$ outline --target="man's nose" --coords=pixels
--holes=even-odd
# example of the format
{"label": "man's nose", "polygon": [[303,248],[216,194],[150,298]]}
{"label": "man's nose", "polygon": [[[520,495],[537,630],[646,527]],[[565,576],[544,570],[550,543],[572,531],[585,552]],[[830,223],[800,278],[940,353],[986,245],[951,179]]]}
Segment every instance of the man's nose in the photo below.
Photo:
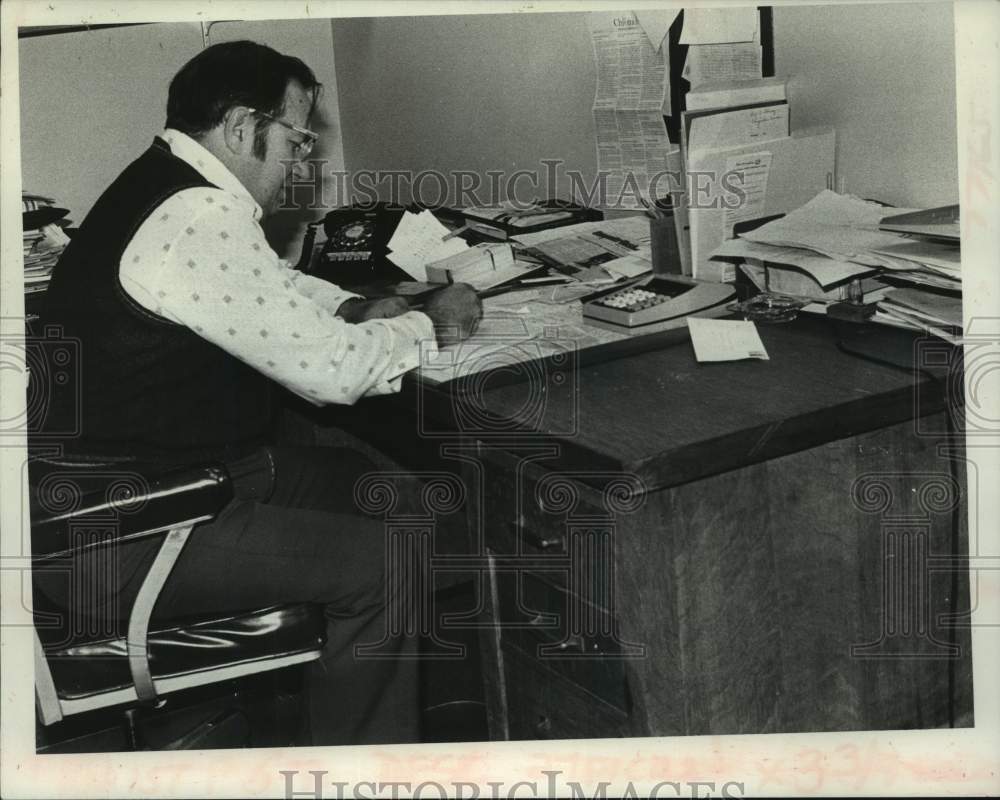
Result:
{"label": "man's nose", "polygon": [[305,179],[308,175],[308,169],[306,163],[300,159],[293,162],[291,170],[291,176],[293,180],[300,181]]}

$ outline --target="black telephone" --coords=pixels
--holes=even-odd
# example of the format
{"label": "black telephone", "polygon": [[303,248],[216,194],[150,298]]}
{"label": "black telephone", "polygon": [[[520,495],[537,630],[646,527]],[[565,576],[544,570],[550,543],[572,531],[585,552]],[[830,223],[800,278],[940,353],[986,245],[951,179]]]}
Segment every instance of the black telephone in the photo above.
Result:
{"label": "black telephone", "polygon": [[[302,253],[296,269],[346,287],[369,284],[375,281],[410,280],[409,276],[387,259],[388,245],[405,209],[385,203],[373,203],[340,208],[329,212],[323,220],[309,224],[303,244]],[[322,225],[327,239],[317,255],[315,242],[317,230]]]}

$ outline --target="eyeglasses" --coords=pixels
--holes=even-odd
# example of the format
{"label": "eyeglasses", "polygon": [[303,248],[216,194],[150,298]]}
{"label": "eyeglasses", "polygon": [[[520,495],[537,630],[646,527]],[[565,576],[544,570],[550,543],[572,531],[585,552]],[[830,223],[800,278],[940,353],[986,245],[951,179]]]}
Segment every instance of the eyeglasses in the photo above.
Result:
{"label": "eyeglasses", "polygon": [[258,110],[254,108],[247,108],[250,113],[262,116],[284,127],[305,137],[303,141],[294,143],[295,151],[298,158],[302,159],[306,158],[310,154],[317,139],[319,138],[317,133],[290,123],[266,112]]}

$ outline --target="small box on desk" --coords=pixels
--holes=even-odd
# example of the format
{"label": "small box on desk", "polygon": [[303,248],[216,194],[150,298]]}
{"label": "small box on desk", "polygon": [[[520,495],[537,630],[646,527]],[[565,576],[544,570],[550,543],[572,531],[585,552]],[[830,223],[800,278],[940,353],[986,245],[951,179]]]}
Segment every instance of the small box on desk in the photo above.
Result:
{"label": "small box on desk", "polygon": [[426,265],[426,271],[428,282],[446,284],[460,282],[468,283],[477,290],[481,291],[521,276],[529,269],[515,261],[512,245],[502,243],[478,246],[457,254]]}

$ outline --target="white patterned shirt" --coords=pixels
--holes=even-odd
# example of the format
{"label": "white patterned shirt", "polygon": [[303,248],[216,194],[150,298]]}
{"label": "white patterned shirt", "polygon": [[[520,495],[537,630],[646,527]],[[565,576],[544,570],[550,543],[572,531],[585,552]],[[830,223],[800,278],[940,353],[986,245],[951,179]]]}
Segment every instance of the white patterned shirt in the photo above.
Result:
{"label": "white patterned shirt", "polygon": [[144,221],[122,255],[119,272],[122,287],[138,304],[167,320],[185,326],[312,403],[351,403],[363,396],[398,392],[404,373],[419,365],[422,344],[428,357],[435,351],[432,320],[420,312],[408,312],[398,317],[352,324],[335,315],[342,302],[356,296],[334,285],[292,269],[269,247],[259,223],[262,210],[239,180],[215,156],[187,135],[169,128],[160,135],[177,155],[217,187],[192,187],[173,194]]}

